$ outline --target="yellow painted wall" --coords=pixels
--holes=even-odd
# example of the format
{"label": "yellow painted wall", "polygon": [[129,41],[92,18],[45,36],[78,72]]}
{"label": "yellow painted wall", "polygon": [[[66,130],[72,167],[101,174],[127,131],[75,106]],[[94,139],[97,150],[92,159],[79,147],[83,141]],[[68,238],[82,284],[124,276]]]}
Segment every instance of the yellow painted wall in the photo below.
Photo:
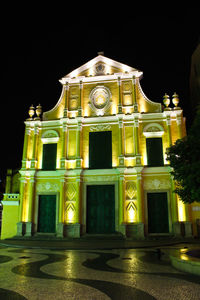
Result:
{"label": "yellow painted wall", "polygon": [[18,206],[3,205],[3,209],[2,218],[3,219],[1,233],[1,239],[11,238],[17,234],[18,213]]}
{"label": "yellow painted wall", "polygon": [[133,126],[126,126],[124,127],[125,135],[125,155],[134,155],[134,133],[133,129],[134,130]]}

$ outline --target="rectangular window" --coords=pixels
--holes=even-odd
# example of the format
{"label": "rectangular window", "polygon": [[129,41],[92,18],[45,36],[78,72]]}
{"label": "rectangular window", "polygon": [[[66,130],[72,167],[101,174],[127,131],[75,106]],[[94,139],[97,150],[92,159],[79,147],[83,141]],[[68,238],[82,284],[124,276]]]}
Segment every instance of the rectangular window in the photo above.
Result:
{"label": "rectangular window", "polygon": [[42,169],[45,170],[56,170],[56,166],[57,152],[57,143],[54,143],[50,144],[44,144],[43,147],[43,152]]}
{"label": "rectangular window", "polygon": [[90,132],[89,135],[89,168],[92,169],[103,169],[112,168],[112,133],[111,131],[107,131],[105,132]]}
{"label": "rectangular window", "polygon": [[146,140],[147,158],[147,162],[148,166],[153,167],[159,166],[163,166],[164,165],[163,160],[163,151],[162,138],[147,138]]}

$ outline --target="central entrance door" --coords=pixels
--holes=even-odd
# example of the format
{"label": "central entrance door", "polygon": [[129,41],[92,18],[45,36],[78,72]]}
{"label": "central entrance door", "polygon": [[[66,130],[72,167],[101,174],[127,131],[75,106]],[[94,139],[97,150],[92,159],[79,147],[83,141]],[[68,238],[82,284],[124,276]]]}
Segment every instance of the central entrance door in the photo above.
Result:
{"label": "central entrance door", "polygon": [[96,234],[107,234],[115,232],[115,196],[114,185],[91,185],[87,187],[87,233]]}
{"label": "central entrance door", "polygon": [[38,220],[38,230],[36,231],[43,233],[55,233],[56,229],[56,195],[40,195],[39,197],[39,201]]}

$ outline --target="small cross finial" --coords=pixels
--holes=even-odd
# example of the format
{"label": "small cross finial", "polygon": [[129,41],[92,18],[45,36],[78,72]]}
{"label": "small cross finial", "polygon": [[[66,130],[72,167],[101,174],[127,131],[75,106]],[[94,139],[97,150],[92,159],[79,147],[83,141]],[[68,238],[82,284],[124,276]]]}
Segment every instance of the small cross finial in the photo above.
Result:
{"label": "small cross finial", "polygon": [[99,55],[105,56],[104,55],[104,51],[101,51],[96,53]]}

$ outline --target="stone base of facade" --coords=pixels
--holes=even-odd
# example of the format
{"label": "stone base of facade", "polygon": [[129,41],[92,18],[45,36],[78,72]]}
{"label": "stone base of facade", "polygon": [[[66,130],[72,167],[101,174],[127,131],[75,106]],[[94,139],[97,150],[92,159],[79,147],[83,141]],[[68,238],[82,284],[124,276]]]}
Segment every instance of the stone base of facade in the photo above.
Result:
{"label": "stone base of facade", "polygon": [[185,237],[187,238],[192,237],[192,226],[191,222],[186,221],[184,222],[176,222],[172,224],[173,232],[174,236],[177,237]]}
{"label": "stone base of facade", "polygon": [[126,236],[130,238],[140,239],[144,239],[144,224],[142,223],[134,223],[130,224],[126,224]]}
{"label": "stone base of facade", "polygon": [[80,238],[80,227],[81,227],[79,223],[75,223],[77,224],[70,224],[64,225],[64,231],[63,233],[65,237],[74,238]]}

